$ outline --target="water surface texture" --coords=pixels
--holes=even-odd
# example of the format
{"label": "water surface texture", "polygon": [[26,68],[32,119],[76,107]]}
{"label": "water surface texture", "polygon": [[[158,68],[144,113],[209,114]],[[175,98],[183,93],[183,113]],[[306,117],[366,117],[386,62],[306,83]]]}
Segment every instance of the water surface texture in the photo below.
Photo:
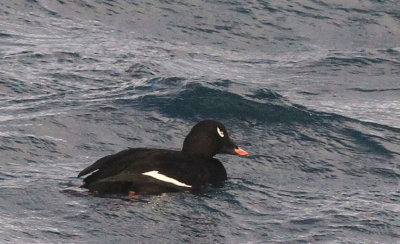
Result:
{"label": "water surface texture", "polygon": [[[42,0],[17,0],[0,2],[0,241],[15,243],[396,243],[400,240],[400,4],[397,0],[340,0],[204,1]],[[98,197],[79,190],[81,180],[76,178],[78,172],[99,158],[130,147],[150,147],[180,149],[183,139],[194,124],[202,119],[217,119],[224,123],[237,143],[249,153],[249,157],[217,156],[225,165],[229,178],[223,188],[208,189],[199,194],[177,193],[129,199],[126,195]]]}

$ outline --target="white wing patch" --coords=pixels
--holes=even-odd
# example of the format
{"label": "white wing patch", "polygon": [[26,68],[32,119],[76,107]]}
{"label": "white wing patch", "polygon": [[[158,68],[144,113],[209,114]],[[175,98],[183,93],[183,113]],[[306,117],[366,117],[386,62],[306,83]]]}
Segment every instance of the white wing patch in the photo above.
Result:
{"label": "white wing patch", "polygon": [[161,181],[168,182],[177,185],[177,186],[188,187],[193,187],[191,186],[169,177],[159,173],[158,171],[149,171],[141,174],[144,175],[152,177]]}
{"label": "white wing patch", "polygon": [[217,126],[217,131],[220,136],[220,137],[224,137],[224,134],[222,130],[218,127]]}

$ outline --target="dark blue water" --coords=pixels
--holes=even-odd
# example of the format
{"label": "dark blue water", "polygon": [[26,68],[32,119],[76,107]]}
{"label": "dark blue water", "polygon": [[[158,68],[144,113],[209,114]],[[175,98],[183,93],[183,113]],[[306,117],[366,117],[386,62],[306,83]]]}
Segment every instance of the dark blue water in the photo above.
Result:
{"label": "dark blue water", "polygon": [[[18,0],[0,2],[0,241],[15,243],[303,243],[398,243],[400,239],[400,4],[396,0],[325,1],[314,0],[254,1],[132,1],[114,0],[83,1]],[[227,169],[229,179],[223,188],[207,190],[199,194],[178,193],[129,199],[125,196],[96,197],[78,189],[82,180],[75,178],[79,171],[101,157],[127,148],[140,146],[179,149],[185,136],[194,124],[202,119],[216,119],[222,121],[238,144],[250,153],[250,157],[218,156]]]}

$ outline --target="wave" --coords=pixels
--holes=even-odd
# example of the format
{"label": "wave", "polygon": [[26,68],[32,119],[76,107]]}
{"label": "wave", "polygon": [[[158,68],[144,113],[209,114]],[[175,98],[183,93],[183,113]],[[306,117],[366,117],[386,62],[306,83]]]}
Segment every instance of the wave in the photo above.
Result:
{"label": "wave", "polygon": [[[385,136],[380,136],[382,131],[396,135],[400,133],[400,129],[374,123],[361,121],[336,114],[311,110],[300,105],[292,103],[275,91],[264,89],[246,89],[240,85],[228,80],[213,83],[199,82],[191,82],[178,77],[152,79],[140,86],[140,92],[148,93],[147,95],[122,98],[115,98],[116,107],[130,107],[146,112],[152,112],[157,111],[165,117],[172,118],[177,118],[193,122],[209,118],[225,121],[245,121],[254,126],[260,126],[264,132],[267,125],[274,128],[278,125],[278,134],[295,136],[296,140],[306,142],[327,144],[328,150],[337,150],[339,154],[359,152],[391,158],[400,154],[395,150],[387,148],[387,143],[400,143],[400,139],[395,136],[389,139]],[[307,172],[315,172],[328,173],[332,171],[329,163],[323,165],[318,164],[307,164],[301,169]]]}
{"label": "wave", "polygon": [[366,93],[383,92],[393,92],[397,91],[396,92],[400,91],[400,88],[395,88],[379,89],[372,89],[356,88],[349,88],[348,90],[358,91],[359,92]]}
{"label": "wave", "polygon": [[[244,120],[256,120],[264,122],[306,122],[314,120],[312,113],[301,106],[288,103],[282,96],[273,91],[265,89],[258,89],[252,92],[245,94],[236,93],[217,86],[229,86],[230,81],[226,80],[212,85],[208,85],[196,82],[191,82],[185,85],[185,79],[177,77],[169,78],[151,79],[147,84],[155,82],[158,84],[148,86],[147,89],[152,91],[157,90],[159,94],[151,94],[136,98],[127,98],[117,99],[115,103],[130,105],[146,110],[157,110],[169,117],[178,117],[186,119],[214,118],[218,119],[237,118]],[[169,87],[176,87],[166,93],[162,94]],[[142,85],[141,90],[147,87]]]}
{"label": "wave", "polygon": [[334,121],[339,122],[347,121],[353,123],[359,123],[368,126],[391,130],[397,133],[400,129],[371,122],[366,122],[334,113],[322,112],[309,109],[301,105],[292,103],[289,100],[273,90],[248,87],[244,85],[226,79],[209,82],[194,80],[189,80],[182,77],[159,77],[139,82],[135,85],[125,86],[125,89],[121,90],[113,96],[115,103],[121,106],[133,106],[138,109],[147,111],[154,110],[161,112],[167,117],[196,118],[212,117],[217,118],[237,118],[245,120],[256,120],[260,122],[265,122],[304,123],[313,122],[320,123],[326,121],[330,123]]}
{"label": "wave", "polygon": [[358,67],[358,68],[367,66],[372,65],[381,65],[386,64],[384,65],[399,66],[400,62],[398,60],[390,59],[379,57],[367,57],[357,56],[357,54],[353,54],[354,56],[332,56],[325,57],[315,62],[310,63],[309,66],[312,67],[321,67],[325,68],[332,67]]}
{"label": "wave", "polygon": [[[142,113],[157,112],[167,118],[176,118],[193,122],[205,119],[215,119],[223,121],[246,121],[252,126],[279,126],[278,132],[285,136],[289,133],[295,135],[297,140],[320,142],[322,137],[325,143],[334,145],[334,151],[344,148],[353,152],[361,152],[390,157],[400,154],[386,144],[400,143],[400,139],[395,136],[400,133],[400,129],[374,123],[361,121],[340,115],[312,110],[306,107],[291,102],[274,90],[258,88],[234,82],[228,79],[207,81],[200,79],[189,79],[181,77],[163,77],[135,79],[134,83],[130,80],[117,82],[88,79],[84,86],[80,81],[86,79],[80,75],[74,75],[65,77],[61,74],[54,74],[54,80],[70,80],[63,85],[59,82],[53,82],[47,86],[55,88],[46,94],[39,94],[28,97],[19,97],[20,89],[34,88],[23,81],[19,81],[12,89],[17,89],[16,96],[6,97],[1,102],[6,106],[0,110],[10,114],[19,113],[18,117],[8,117],[0,119],[5,120],[34,117],[75,110],[75,111],[90,105],[90,109],[94,114],[112,107],[112,113],[119,111],[126,111],[134,109]],[[120,75],[124,79],[128,76],[148,76],[154,69],[145,65],[133,65]],[[330,172],[332,167],[317,164],[308,164],[300,168],[306,172]],[[385,136],[379,136],[382,132],[395,135],[389,139]],[[68,56],[77,56],[73,54],[64,54]],[[40,89],[44,86],[30,90]]]}

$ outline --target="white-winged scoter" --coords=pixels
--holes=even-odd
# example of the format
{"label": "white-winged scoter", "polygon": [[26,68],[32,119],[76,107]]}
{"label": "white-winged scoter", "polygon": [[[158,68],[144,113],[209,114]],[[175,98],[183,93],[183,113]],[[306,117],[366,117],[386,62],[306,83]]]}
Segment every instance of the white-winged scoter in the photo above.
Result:
{"label": "white-winged scoter", "polygon": [[128,192],[138,194],[157,194],[165,192],[169,192],[191,190],[197,190],[209,184],[217,186],[227,179],[226,171],[221,162],[212,157],[219,153],[223,153],[239,155],[247,155],[247,152],[241,149],[230,139],[225,127],[221,122],[210,120],[206,120],[198,123],[194,126],[184,140],[182,151],[160,149],[140,148],[132,148],[101,158],[80,172],[78,176],[79,177],[92,173],[85,178],[82,187],[89,189],[92,192],[105,193]]}

